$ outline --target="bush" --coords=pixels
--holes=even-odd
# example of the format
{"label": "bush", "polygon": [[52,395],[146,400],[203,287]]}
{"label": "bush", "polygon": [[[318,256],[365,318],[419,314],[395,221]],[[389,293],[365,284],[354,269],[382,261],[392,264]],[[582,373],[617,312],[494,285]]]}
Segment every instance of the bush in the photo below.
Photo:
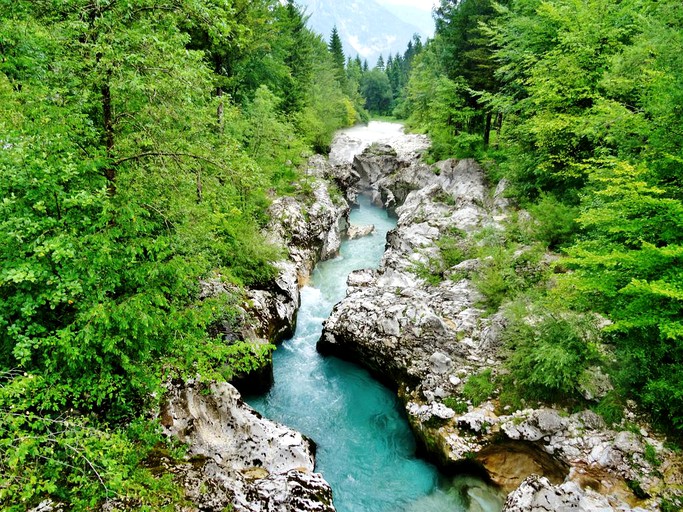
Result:
{"label": "bush", "polygon": [[496,311],[505,300],[512,299],[517,294],[530,288],[542,280],[544,276],[543,268],[539,265],[543,252],[539,246],[517,250],[517,246],[506,247],[494,246],[492,247],[484,247],[481,251],[482,266],[473,279],[475,286],[485,297],[485,304],[490,311]]}
{"label": "bush", "polygon": [[491,369],[486,369],[477,374],[470,376],[463,388],[463,395],[472,402],[475,407],[479,405],[492,396],[496,390],[496,386]]}
{"label": "bush", "polygon": [[39,376],[6,374],[0,376],[4,382],[0,382],[0,467],[4,481],[0,488],[0,509],[8,511],[24,511],[49,498],[61,503],[65,503],[75,510],[94,510],[104,499],[124,497],[128,503],[154,510],[161,510],[170,504],[181,503],[183,492],[168,473],[160,477],[145,465],[154,450],[163,449],[171,459],[182,456],[169,447],[158,426],[147,420],[139,419],[122,428],[112,431],[94,415],[83,416],[73,412],[52,415],[41,411],[42,400],[49,384]]}
{"label": "bush", "polygon": [[530,397],[549,400],[577,398],[581,396],[580,390],[582,373],[590,366],[600,361],[597,346],[597,330],[593,321],[579,314],[567,311],[531,311],[525,316],[513,315],[504,335],[506,345],[510,355],[506,365],[521,392]]}
{"label": "bush", "polygon": [[469,257],[467,248],[464,246],[464,242],[460,239],[454,236],[447,235],[447,236],[442,237],[438,240],[437,245],[440,250],[441,255],[445,269],[448,269],[460,263]]}
{"label": "bush", "polygon": [[605,421],[608,425],[612,425],[620,423],[624,416],[624,406],[619,397],[615,392],[610,392],[601,400],[595,408],[595,412],[599,414]]}
{"label": "bush", "polygon": [[457,414],[463,414],[467,412],[468,408],[467,404],[463,401],[455,397],[448,397],[443,400],[443,404],[450,408]]}
{"label": "bush", "polygon": [[578,208],[561,202],[553,196],[549,194],[544,194],[539,199],[537,203],[529,207],[529,211],[535,220],[532,229],[532,234],[537,240],[542,241],[551,249],[556,249],[570,242],[578,230],[578,225],[576,221],[578,214]]}

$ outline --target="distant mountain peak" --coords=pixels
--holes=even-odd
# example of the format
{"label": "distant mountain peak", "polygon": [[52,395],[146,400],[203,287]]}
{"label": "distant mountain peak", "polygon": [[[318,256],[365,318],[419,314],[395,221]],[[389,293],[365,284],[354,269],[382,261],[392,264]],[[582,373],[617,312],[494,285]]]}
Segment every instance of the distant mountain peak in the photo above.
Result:
{"label": "distant mountain peak", "polygon": [[[309,26],[328,41],[333,27],[336,26],[343,44],[346,57],[353,58],[357,55],[366,60],[373,67],[379,56],[383,55],[385,59],[390,55],[403,54],[414,34],[418,34],[424,39],[429,35],[417,26],[400,19],[391,9],[372,0],[299,0],[300,5],[306,8],[306,12],[310,15]],[[406,12],[400,9],[401,14]]]}

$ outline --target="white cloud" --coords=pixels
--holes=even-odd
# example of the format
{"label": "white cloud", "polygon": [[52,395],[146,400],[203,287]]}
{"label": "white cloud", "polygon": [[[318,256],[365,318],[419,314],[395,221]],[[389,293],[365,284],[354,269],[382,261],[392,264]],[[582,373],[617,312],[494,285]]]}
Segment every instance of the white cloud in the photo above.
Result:
{"label": "white cloud", "polygon": [[422,10],[427,11],[431,11],[432,7],[436,6],[440,2],[437,0],[378,0],[378,4],[379,3],[386,6],[395,5],[410,6]]}

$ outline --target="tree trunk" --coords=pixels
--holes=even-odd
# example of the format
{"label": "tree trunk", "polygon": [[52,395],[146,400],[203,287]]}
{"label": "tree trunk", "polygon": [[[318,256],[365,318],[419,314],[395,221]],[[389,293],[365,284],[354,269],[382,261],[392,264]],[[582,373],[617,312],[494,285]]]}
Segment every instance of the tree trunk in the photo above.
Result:
{"label": "tree trunk", "polygon": [[216,95],[219,99],[217,109],[217,125],[219,133],[223,133],[224,129],[224,109],[223,90],[220,86],[216,90]]}
{"label": "tree trunk", "polygon": [[491,113],[490,111],[486,113],[485,125],[484,134],[484,142],[485,148],[489,146],[492,121],[492,111]]}
{"label": "tree trunk", "polygon": [[498,149],[502,129],[503,119],[503,115],[502,113],[498,113],[496,117],[496,139],[494,147],[496,149]]}
{"label": "tree trunk", "polygon": [[[104,136],[104,140],[107,158],[111,159],[113,154],[114,142],[114,134],[112,110],[112,100],[110,87],[107,80],[101,88],[103,114]],[[114,165],[110,164],[103,170],[108,183],[107,187],[109,195],[113,196],[116,192],[116,169]]]}
{"label": "tree trunk", "polygon": [[201,168],[197,170],[196,175],[196,184],[197,198],[197,202],[198,204],[202,202],[203,196],[203,187],[201,177]]}

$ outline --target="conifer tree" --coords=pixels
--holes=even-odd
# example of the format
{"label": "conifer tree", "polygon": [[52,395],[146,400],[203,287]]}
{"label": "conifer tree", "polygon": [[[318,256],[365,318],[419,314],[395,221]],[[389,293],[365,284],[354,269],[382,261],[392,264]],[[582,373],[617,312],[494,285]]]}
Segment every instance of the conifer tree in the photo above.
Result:
{"label": "conifer tree", "polygon": [[333,27],[328,48],[332,56],[339,81],[343,84],[345,76],[345,56],[343,51],[343,47],[337,28]]}

